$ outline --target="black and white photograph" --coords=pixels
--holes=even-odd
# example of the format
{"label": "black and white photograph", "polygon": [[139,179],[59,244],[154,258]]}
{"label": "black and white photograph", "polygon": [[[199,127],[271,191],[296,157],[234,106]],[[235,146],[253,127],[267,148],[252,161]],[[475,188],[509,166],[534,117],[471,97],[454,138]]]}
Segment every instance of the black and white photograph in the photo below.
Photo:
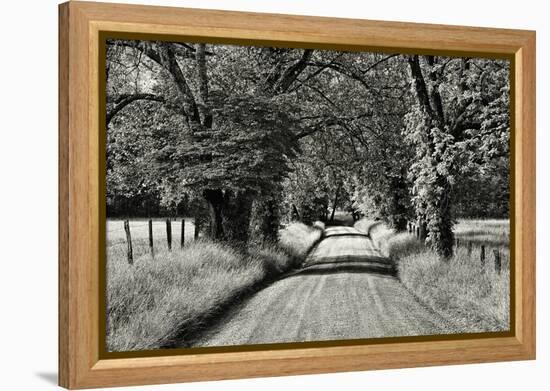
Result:
{"label": "black and white photograph", "polygon": [[512,212],[511,67],[508,59],[358,50],[189,42],[108,38],[105,43],[105,211],[105,346],[106,352],[131,352],[163,349],[218,347],[436,336],[462,336],[508,332],[511,328],[510,228]]}

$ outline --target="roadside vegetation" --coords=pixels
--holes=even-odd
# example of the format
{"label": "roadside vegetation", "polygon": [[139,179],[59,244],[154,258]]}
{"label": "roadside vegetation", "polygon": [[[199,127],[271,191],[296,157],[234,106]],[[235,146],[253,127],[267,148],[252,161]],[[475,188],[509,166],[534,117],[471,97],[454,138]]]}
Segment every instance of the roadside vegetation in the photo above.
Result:
{"label": "roadside vegetation", "polygon": [[225,244],[201,239],[181,249],[175,248],[171,251],[161,248],[152,259],[146,240],[135,242],[135,265],[129,265],[126,260],[125,245],[114,244],[107,247],[107,351],[127,351],[156,349],[169,346],[177,340],[180,346],[184,346],[189,338],[206,327],[209,321],[236,299],[258,286],[300,265],[311,247],[320,239],[323,232],[321,228],[307,226],[301,223],[294,223],[281,230],[279,242],[250,248],[246,251],[236,249]]}
{"label": "roadside vegetation", "polygon": [[[406,288],[414,294],[422,301],[456,326],[458,332],[466,333],[496,331],[504,331],[509,329],[510,297],[509,239],[509,226],[507,220],[459,220],[455,227],[454,233],[461,243],[450,258],[444,261],[435,253],[414,236],[406,232],[397,233],[382,223],[363,219],[356,223],[355,227],[369,233],[376,244],[384,254],[396,262],[399,278]],[[489,250],[498,249],[502,255],[502,269],[500,274],[495,271],[492,255]],[[480,261],[481,245],[485,245],[488,252],[484,266]],[[467,242],[472,242],[472,249],[469,255],[467,246]]]}

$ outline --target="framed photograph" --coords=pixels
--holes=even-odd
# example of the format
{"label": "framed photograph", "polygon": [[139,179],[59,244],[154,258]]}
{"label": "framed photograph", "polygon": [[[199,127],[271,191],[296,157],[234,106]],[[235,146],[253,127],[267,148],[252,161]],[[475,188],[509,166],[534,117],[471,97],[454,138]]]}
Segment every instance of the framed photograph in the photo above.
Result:
{"label": "framed photograph", "polygon": [[95,3],[73,1],[59,5],[59,274],[59,383],[69,389],[531,359],[535,359],[535,32],[529,31]]}

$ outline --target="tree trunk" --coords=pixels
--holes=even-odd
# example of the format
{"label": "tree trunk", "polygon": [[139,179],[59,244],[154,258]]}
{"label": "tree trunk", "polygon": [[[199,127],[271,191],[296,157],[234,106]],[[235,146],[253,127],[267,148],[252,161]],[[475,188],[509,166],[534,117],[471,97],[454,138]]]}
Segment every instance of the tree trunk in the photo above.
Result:
{"label": "tree trunk", "polygon": [[225,239],[230,241],[235,244],[240,244],[244,245],[248,243],[249,239],[249,229],[250,221],[253,199],[252,192],[246,191],[234,192],[230,190],[226,190],[224,196],[224,205],[223,220]]}
{"label": "tree trunk", "polygon": [[419,238],[421,241],[425,241],[427,237],[428,233],[427,224],[425,220],[421,218],[417,220],[417,222],[419,229]]}
{"label": "tree trunk", "polygon": [[436,181],[439,187],[445,190],[436,202],[428,207],[428,212],[431,218],[428,222],[428,242],[441,258],[446,259],[450,258],[453,254],[454,240],[453,223],[451,210],[450,193],[450,186],[446,177],[439,176]]}
{"label": "tree trunk", "polygon": [[204,197],[208,203],[209,208],[210,226],[210,237],[215,240],[230,241],[234,243],[248,243],[248,229],[250,221],[251,208],[252,204],[252,196],[250,192],[234,192],[230,190],[212,189],[208,189],[203,192]]}
{"label": "tree trunk", "polygon": [[334,198],[332,211],[330,219],[331,222],[334,221],[334,218],[337,205],[339,193],[340,191],[341,185],[338,185],[337,190],[336,188],[335,198]]}
{"label": "tree trunk", "polygon": [[224,200],[223,193],[220,189],[207,189],[203,191],[203,195],[206,200],[208,204],[209,214],[210,220],[209,225],[210,237],[215,240],[224,240],[225,236],[223,228],[223,219],[222,217]]}
{"label": "tree trunk", "polygon": [[272,194],[263,196],[261,195],[257,197],[253,204],[253,210],[250,222],[250,241],[256,244],[271,243],[275,243],[278,241],[280,221],[280,216],[279,205],[281,200],[279,194]]}
{"label": "tree trunk", "polygon": [[390,205],[389,216],[389,222],[392,228],[399,232],[407,230],[407,226],[410,204],[409,192],[405,178],[407,173],[403,171],[400,176],[392,176],[390,183],[390,189],[392,193],[392,197]]}

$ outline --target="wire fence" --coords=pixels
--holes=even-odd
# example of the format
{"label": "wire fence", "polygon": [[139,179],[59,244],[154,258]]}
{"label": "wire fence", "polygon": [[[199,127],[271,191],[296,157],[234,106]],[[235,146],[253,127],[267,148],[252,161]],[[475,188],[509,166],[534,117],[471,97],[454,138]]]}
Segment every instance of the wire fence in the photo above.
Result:
{"label": "wire fence", "polygon": [[[457,254],[460,248],[466,248],[467,257],[473,257],[473,247],[479,247],[479,262],[484,268],[488,259],[492,254],[492,261],[494,265],[495,272],[499,274],[501,273],[503,266],[503,260],[505,256],[500,246],[494,246],[492,249],[490,245],[480,244],[476,242],[457,238],[455,240],[455,254]],[[426,240],[425,236],[426,234],[421,225],[414,222],[409,222],[407,226],[408,232],[419,240]]]}
{"label": "wire fence", "polygon": [[169,251],[172,251],[172,245],[177,242],[182,249],[187,242],[197,240],[200,235],[200,225],[196,224],[194,219],[183,219],[169,219],[157,220],[149,219],[146,223],[142,220],[132,221],[128,219],[124,220],[108,220],[106,232],[107,240],[107,245],[117,245],[126,243],[128,263],[133,264],[133,242],[146,240],[148,244],[150,253],[154,258],[155,252],[155,240],[165,240]]}

